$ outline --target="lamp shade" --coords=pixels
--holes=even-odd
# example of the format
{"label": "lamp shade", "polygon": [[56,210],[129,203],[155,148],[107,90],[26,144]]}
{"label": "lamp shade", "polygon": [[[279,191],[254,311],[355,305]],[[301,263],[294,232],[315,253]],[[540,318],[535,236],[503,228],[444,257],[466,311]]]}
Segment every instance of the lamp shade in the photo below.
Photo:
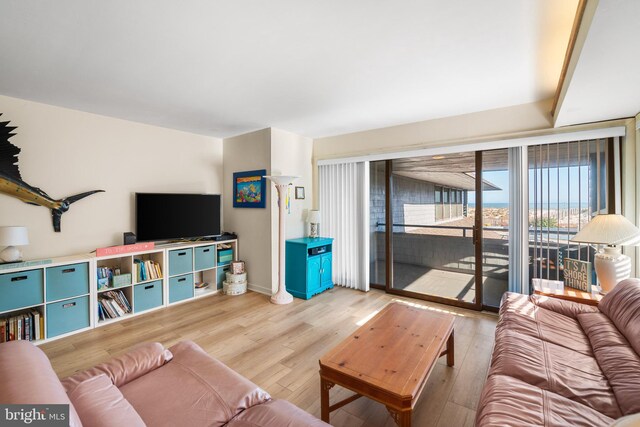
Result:
{"label": "lamp shade", "polygon": [[601,214],[596,216],[581,230],[570,240],[574,242],[611,245],[637,245],[640,240],[640,230],[633,224],[623,216],[618,214]]}
{"label": "lamp shade", "polygon": [[307,219],[309,223],[312,223],[317,224],[321,222],[321,216],[320,211],[316,210],[310,210],[308,214],[308,218]]}
{"label": "lamp shade", "polygon": [[22,226],[5,226],[0,228],[0,246],[13,246],[28,245],[29,243],[28,237],[27,228]]}

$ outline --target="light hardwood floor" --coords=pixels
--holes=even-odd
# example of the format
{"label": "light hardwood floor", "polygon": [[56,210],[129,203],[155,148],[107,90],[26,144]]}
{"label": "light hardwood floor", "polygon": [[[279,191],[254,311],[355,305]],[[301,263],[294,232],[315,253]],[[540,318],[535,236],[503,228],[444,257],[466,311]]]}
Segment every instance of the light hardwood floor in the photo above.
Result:
{"label": "light hardwood floor", "polygon": [[[284,306],[270,304],[267,296],[252,292],[239,296],[217,295],[174,306],[42,345],[58,375],[64,377],[108,359],[143,341],[158,341],[168,347],[184,339],[194,340],[209,353],[266,390],[274,397],[286,399],[318,417],[320,413],[319,358],[390,301],[401,300],[452,313],[456,316],[455,329],[455,367],[446,367],[445,358],[439,360],[415,409],[413,420],[414,426],[473,426],[476,406],[485,380],[493,344],[497,316],[489,313],[480,313],[412,299],[393,296],[375,289],[367,293],[343,288],[335,288],[314,297],[308,301],[297,299],[291,304]],[[361,398],[332,413],[331,424],[335,426],[395,426],[383,405]],[[351,392],[335,386],[331,392],[332,402],[348,397]]]}

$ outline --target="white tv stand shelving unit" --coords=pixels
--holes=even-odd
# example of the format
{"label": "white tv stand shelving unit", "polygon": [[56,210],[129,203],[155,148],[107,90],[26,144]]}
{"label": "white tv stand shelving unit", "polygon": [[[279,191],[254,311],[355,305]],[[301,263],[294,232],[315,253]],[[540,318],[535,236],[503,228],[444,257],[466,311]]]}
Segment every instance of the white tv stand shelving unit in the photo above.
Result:
{"label": "white tv stand shelving unit", "polygon": [[[92,254],[56,258],[46,263],[0,270],[0,302],[0,319],[37,311],[44,319],[44,338],[32,342],[39,344],[168,307],[174,305],[217,294],[221,289],[230,261],[238,259],[238,240],[206,241],[162,244],[145,251],[99,257]],[[112,319],[100,320],[98,313],[98,295],[110,290],[123,291],[132,309],[131,313]],[[97,269],[101,267],[118,267],[123,274],[130,273],[132,279],[130,284],[98,290]],[[138,281],[135,273],[134,259],[151,260],[159,264],[162,271],[161,278]],[[195,289],[195,282],[209,282],[209,287],[202,289]],[[222,249],[223,244],[231,249]]]}

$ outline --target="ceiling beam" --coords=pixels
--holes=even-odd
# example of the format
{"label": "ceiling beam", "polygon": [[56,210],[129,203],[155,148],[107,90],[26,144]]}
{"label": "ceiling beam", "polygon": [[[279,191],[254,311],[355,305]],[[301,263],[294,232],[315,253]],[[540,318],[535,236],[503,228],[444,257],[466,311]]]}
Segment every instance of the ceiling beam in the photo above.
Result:
{"label": "ceiling beam", "polygon": [[580,0],[578,4],[572,29],[557,87],[555,93],[551,113],[554,125],[557,119],[558,112],[574,71],[583,46],[587,36],[591,23],[599,2],[599,0]]}

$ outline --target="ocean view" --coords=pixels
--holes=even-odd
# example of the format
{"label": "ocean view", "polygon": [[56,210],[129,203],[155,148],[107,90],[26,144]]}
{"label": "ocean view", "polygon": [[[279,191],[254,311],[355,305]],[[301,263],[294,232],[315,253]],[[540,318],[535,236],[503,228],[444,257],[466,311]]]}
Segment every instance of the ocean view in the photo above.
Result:
{"label": "ocean view", "polygon": [[[558,209],[558,207],[561,209],[576,208],[580,207],[578,202],[573,202],[569,203],[565,202],[551,202],[548,206],[552,209]],[[495,202],[493,203],[484,203],[483,206],[485,208],[492,208],[496,209],[503,208],[509,208],[509,202]],[[584,209],[588,208],[588,203],[584,202],[581,204]],[[474,208],[476,207],[475,203],[469,203],[468,206]],[[530,209],[534,207],[534,203],[530,203],[529,205]],[[544,203],[543,208],[546,209],[547,207],[547,203]]]}

